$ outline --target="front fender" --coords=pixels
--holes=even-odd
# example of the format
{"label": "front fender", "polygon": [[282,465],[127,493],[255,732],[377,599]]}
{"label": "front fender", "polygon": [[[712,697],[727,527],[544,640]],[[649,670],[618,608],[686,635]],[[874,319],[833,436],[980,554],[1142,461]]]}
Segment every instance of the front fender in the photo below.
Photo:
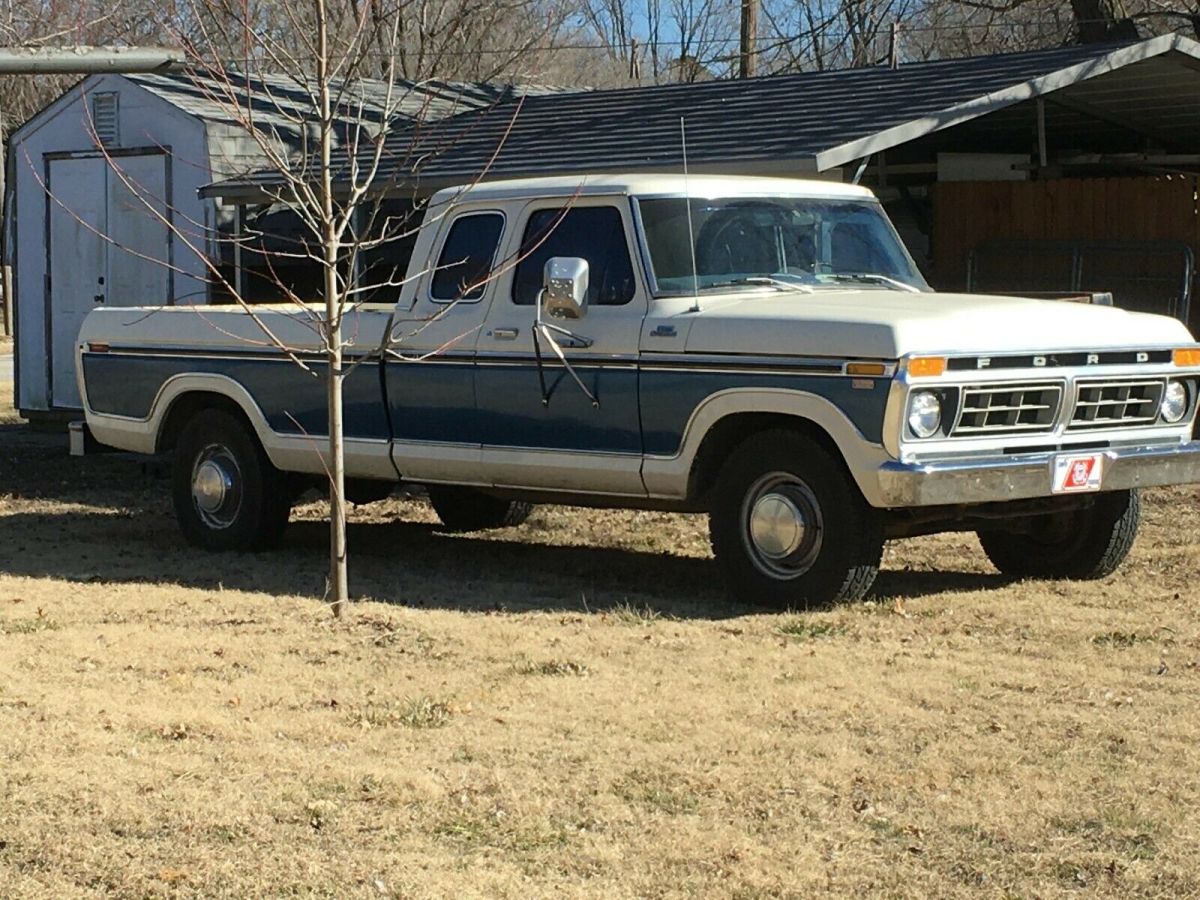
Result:
{"label": "front fender", "polygon": [[778,415],[808,422],[822,429],[839,450],[851,474],[867,501],[873,505],[883,505],[875,472],[889,457],[883,446],[869,441],[840,409],[826,398],[807,392],[770,388],[736,388],[717,392],[708,396],[696,407],[687,423],[679,451],[672,456],[647,456],[643,465],[643,479],[649,496],[675,500],[686,499],[690,473],[704,439],[720,421],[730,416],[744,413]]}

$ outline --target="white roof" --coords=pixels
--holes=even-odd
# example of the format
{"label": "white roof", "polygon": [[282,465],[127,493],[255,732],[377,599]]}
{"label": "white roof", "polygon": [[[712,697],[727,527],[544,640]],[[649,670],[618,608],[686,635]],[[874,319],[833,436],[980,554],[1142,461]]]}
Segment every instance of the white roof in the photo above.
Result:
{"label": "white roof", "polygon": [[608,174],[538,177],[492,181],[443,189],[433,197],[431,204],[490,199],[609,194],[638,196],[671,195],[710,198],[737,196],[785,196],[870,199],[875,195],[864,187],[829,180],[747,176],[664,174],[623,174]]}

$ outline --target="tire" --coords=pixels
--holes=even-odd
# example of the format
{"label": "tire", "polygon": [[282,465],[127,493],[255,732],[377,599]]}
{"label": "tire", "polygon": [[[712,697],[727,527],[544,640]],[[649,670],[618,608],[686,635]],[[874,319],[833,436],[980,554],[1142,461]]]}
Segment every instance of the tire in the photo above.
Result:
{"label": "tire", "polygon": [[382,501],[391,496],[396,486],[394,482],[378,480],[358,479],[348,479],[345,484],[345,496],[348,501],[356,506],[369,504]]}
{"label": "tire", "polygon": [[1127,556],[1136,538],[1141,516],[1141,498],[1137,489],[1098,494],[1094,504],[1089,507],[1059,514],[1034,517],[1024,521],[1023,531],[989,530],[977,532],[980,542],[991,563],[1004,575],[1021,578],[1088,580],[1103,578],[1113,573]]}
{"label": "tire", "polygon": [[866,597],[877,576],[883,545],[880,517],[866,502],[840,461],[814,439],[793,431],[773,430],[750,437],[732,452],[719,473],[710,504],[710,535],[714,554],[730,590],[740,601],[782,608],[808,608]]}
{"label": "tire", "polygon": [[518,526],[525,522],[533,509],[533,503],[501,499],[471,488],[448,486],[429,486],[427,490],[431,505],[446,529],[453,531],[473,531]]}
{"label": "tire", "polygon": [[177,443],[172,475],[172,493],[176,517],[185,538],[190,544],[210,551],[257,550],[272,546],[279,541],[289,517],[292,493],[285,474],[274,468],[254,435],[241,419],[223,410],[207,409],[198,413],[184,426]]}

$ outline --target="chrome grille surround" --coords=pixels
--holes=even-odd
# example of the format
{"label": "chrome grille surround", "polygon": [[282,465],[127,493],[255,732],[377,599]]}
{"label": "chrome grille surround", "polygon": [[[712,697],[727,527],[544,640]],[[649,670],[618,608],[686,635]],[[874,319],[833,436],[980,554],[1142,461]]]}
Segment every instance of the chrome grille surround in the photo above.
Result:
{"label": "chrome grille surround", "polygon": [[1082,379],[1076,382],[1075,404],[1066,431],[1077,431],[1154,425],[1158,421],[1160,405],[1165,388],[1166,378],[1129,377],[1105,379]]}
{"label": "chrome grille surround", "polygon": [[1058,419],[1064,390],[1062,382],[1029,382],[964,385],[961,389],[958,412],[949,436],[958,437],[985,435],[1049,433],[1053,430]]}

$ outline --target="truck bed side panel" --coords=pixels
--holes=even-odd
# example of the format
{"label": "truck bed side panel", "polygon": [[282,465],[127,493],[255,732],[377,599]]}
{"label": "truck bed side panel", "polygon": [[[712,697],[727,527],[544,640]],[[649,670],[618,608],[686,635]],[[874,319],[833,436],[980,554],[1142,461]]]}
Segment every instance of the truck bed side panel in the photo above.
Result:
{"label": "truck bed side panel", "polygon": [[[285,357],[223,355],[215,357],[188,354],[116,351],[107,353],[83,353],[83,369],[90,407],[97,413],[143,419],[149,415],[160,389],[175,375],[194,373],[223,375],[243,385],[259,405],[271,429],[280,434],[326,435],[327,408],[323,372],[324,364],[318,361],[306,362],[312,373],[304,371]],[[377,362],[364,363],[346,378],[344,400],[345,433],[348,438],[389,439]]]}

